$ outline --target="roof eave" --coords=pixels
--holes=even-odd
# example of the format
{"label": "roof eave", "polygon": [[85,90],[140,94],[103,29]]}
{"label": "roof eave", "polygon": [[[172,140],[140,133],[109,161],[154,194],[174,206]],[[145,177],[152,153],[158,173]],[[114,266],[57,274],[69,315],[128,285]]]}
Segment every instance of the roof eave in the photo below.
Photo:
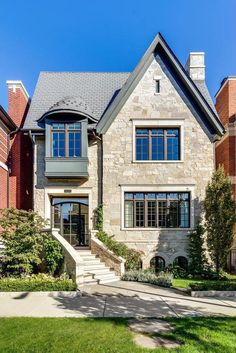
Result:
{"label": "roof eave", "polygon": [[16,130],[17,128],[16,124],[14,122],[8,114],[0,104],[0,118],[9,130],[12,131]]}

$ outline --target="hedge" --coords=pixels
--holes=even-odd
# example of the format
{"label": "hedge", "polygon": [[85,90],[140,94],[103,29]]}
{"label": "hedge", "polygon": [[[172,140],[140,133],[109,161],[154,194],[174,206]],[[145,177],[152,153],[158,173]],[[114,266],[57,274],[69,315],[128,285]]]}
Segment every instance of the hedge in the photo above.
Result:
{"label": "hedge", "polygon": [[228,291],[236,291],[236,282],[230,281],[208,281],[206,282],[193,283],[189,284],[189,288],[190,287],[192,291],[202,291],[209,290]]}
{"label": "hedge", "polygon": [[32,275],[34,276],[23,278],[16,278],[12,277],[0,278],[0,292],[12,292],[27,291],[31,292],[40,291],[75,291],[77,288],[76,284],[70,279],[64,278],[54,278],[49,276],[43,275]]}
{"label": "hedge", "polygon": [[122,277],[122,280],[127,281],[134,281],[148,283],[156,285],[163,287],[168,287],[168,288],[172,286],[173,277],[172,274],[168,273],[160,272],[157,276],[153,271],[149,270],[129,270],[131,271],[127,271]]}

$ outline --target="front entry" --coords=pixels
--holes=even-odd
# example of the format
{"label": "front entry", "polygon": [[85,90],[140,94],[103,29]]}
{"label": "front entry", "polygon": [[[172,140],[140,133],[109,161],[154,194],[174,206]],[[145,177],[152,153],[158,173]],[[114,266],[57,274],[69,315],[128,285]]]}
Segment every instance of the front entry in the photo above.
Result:
{"label": "front entry", "polygon": [[60,234],[73,246],[89,246],[88,216],[88,198],[84,197],[76,198],[65,198],[54,197],[52,200],[52,224],[54,228],[60,228]]}

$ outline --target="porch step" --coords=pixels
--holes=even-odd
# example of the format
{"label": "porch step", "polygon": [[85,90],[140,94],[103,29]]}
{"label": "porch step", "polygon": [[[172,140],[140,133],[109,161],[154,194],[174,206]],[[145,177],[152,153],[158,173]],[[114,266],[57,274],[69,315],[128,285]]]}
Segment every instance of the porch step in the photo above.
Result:
{"label": "porch step", "polygon": [[81,249],[77,250],[77,251],[83,260],[84,264],[84,284],[96,284],[98,283],[103,284],[117,281],[121,278],[115,274],[114,270],[111,269],[105,265],[105,263],[100,261],[99,257],[94,254],[92,254],[90,250],[79,250]]}

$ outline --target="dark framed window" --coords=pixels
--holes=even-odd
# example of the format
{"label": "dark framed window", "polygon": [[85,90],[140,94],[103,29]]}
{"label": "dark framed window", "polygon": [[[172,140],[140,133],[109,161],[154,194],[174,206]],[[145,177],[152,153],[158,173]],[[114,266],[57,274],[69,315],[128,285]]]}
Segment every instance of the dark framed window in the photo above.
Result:
{"label": "dark framed window", "polygon": [[141,228],[153,228],[157,227],[164,228],[190,228],[190,194],[185,192],[148,192],[142,193],[134,192],[130,193],[126,192],[124,196],[124,226],[127,228],[143,227]]}
{"label": "dark framed window", "polygon": [[180,160],[180,128],[136,128],[136,160],[140,161],[151,160]]}
{"label": "dark framed window", "polygon": [[152,258],[150,262],[150,267],[155,270],[156,273],[163,271],[165,268],[165,261],[162,257],[158,256],[156,256]]}
{"label": "dark framed window", "polygon": [[183,269],[187,270],[188,266],[188,261],[186,257],[182,256],[177,256],[179,257],[176,257],[174,261],[174,265],[177,265]]}
{"label": "dark framed window", "polygon": [[53,123],[51,128],[52,140],[52,157],[81,157],[81,123]]}
{"label": "dark framed window", "polygon": [[160,80],[159,79],[155,81],[156,85],[155,86],[155,93],[160,93]]}

